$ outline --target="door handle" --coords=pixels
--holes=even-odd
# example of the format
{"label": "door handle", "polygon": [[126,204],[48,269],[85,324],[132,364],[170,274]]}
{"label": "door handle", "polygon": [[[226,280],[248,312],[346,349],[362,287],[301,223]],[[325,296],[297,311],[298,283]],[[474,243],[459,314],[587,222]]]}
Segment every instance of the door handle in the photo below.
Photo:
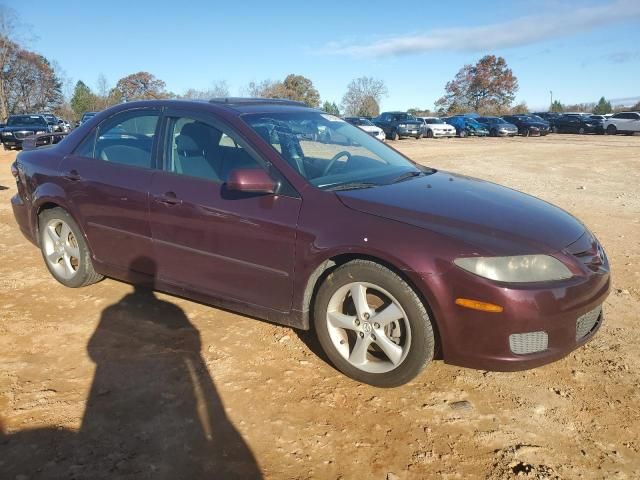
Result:
{"label": "door handle", "polygon": [[73,182],[82,180],[82,178],[79,174],[75,169],[74,169],[70,171],[63,177],[66,178],[68,180],[73,181]]}
{"label": "door handle", "polygon": [[158,203],[161,203],[167,205],[177,205],[182,204],[182,200],[177,197],[175,193],[170,191],[163,194],[154,196],[154,200]]}

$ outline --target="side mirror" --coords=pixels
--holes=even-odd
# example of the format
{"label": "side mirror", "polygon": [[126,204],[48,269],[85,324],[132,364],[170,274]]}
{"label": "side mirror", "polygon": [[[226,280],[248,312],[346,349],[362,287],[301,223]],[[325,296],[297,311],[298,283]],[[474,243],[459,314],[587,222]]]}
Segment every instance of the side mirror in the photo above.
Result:
{"label": "side mirror", "polygon": [[275,181],[262,169],[237,169],[230,172],[226,185],[228,190],[232,191],[248,193],[256,193],[271,194],[275,193],[277,185]]}

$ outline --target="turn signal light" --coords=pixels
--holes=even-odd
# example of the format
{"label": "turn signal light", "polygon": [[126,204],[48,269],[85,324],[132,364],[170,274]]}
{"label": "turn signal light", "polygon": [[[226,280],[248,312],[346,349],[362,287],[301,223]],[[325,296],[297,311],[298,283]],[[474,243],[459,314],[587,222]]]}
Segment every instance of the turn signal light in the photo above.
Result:
{"label": "turn signal light", "polygon": [[463,307],[486,312],[499,313],[503,311],[503,307],[498,305],[493,304],[480,301],[463,298],[457,298],[455,301],[456,304]]}

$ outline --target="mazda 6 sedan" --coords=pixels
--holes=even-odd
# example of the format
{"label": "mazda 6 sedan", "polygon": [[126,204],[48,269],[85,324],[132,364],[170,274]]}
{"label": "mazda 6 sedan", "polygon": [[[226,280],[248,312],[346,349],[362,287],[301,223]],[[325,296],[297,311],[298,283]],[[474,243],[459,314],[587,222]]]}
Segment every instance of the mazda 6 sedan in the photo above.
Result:
{"label": "mazda 6 sedan", "polygon": [[566,212],[534,197],[485,181],[421,166],[341,119],[292,101],[230,98],[208,102],[158,101],[124,103],[99,113],[55,145],[20,153],[12,167],[19,191],[12,199],[13,212],[24,235],[39,248],[52,277],[68,287],[84,287],[106,276],[190,298],[296,328],[313,329],[334,367],[356,380],[385,388],[410,382],[435,356],[450,364],[486,370],[509,371],[527,369],[558,360],[591,339],[603,321],[602,305],[610,289],[609,262],[598,240],[582,223]]}

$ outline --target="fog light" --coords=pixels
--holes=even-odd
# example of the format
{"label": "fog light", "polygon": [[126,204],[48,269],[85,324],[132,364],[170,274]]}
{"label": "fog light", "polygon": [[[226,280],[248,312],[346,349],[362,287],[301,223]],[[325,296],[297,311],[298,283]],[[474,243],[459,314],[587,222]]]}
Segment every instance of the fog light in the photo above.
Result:
{"label": "fog light", "polygon": [[456,304],[463,307],[481,311],[489,312],[494,313],[499,313],[503,311],[503,307],[497,305],[476,300],[467,299],[463,298],[457,298],[455,301]]}

